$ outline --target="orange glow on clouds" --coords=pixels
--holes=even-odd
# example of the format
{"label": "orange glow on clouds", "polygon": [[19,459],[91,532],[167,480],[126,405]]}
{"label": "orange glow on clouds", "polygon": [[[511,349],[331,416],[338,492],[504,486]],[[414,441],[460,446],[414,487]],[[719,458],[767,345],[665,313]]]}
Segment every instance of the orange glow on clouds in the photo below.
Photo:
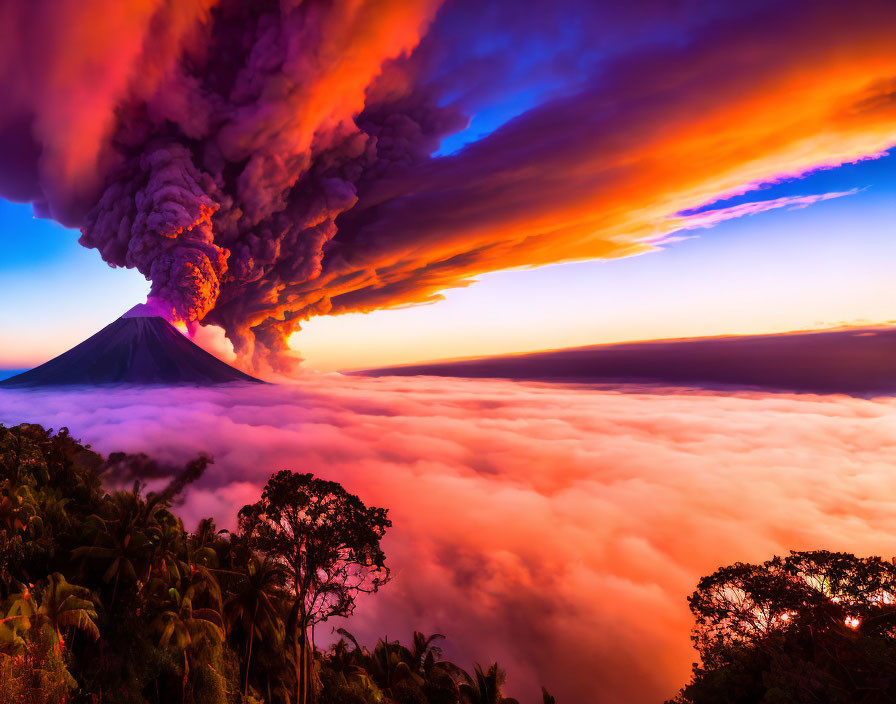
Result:
{"label": "orange glow on clouds", "polygon": [[[304,302],[311,306],[317,296],[332,300],[334,314],[437,299],[440,291],[488,271],[569,261],[629,256],[653,250],[674,232],[701,224],[699,219],[675,216],[679,211],[751,188],[753,184],[866,158],[896,143],[896,101],[892,100],[896,63],[896,6],[875,2],[873,9],[813,2],[800,15],[768,20],[763,26],[723,27],[677,55],[659,53],[615,66],[606,85],[568,100],[534,110],[461,153],[380,184],[368,200],[406,192],[412,194],[372,225],[373,229],[405,229],[408,233],[385,241],[374,257],[325,271],[321,278],[302,287]],[[452,193],[451,198],[436,199],[440,192]]]}
{"label": "orange glow on clouds", "polygon": [[646,256],[490,274],[473,287],[448,291],[437,305],[319,318],[309,321],[290,341],[312,368],[326,371],[365,368],[440,359],[492,355],[625,341],[722,335],[782,333],[797,330],[892,324],[896,316],[892,295],[892,263],[896,250],[891,231],[896,205],[886,194],[861,193],[790,211],[782,210],[727,222],[714,231],[694,230],[687,234],[696,236]]}

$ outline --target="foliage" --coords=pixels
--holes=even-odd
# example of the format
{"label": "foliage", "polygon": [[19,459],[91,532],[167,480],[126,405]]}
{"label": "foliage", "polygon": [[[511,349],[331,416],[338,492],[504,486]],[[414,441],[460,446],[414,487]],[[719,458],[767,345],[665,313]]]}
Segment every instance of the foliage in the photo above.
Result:
{"label": "foliage", "polygon": [[203,456],[187,464],[161,492],[147,494],[138,480],[129,490],[105,491],[100,476],[116,479],[166,475],[145,455],[115,454],[106,460],[71,438],[65,428],[55,433],[35,425],[0,426],[0,704],[96,703],[129,704],[295,704],[297,697],[320,704],[461,704],[515,702],[502,694],[503,673],[495,664],[486,670],[477,666],[472,676],[441,657],[441,635],[414,633],[408,646],[385,638],[368,651],[348,631],[324,652],[302,637],[309,627],[335,615],[350,616],[358,594],[376,591],[390,577],[380,542],[390,524],[386,510],[367,506],[337,483],[283,471],[272,476],[259,502],[240,511],[238,533],[221,531],[207,518],[191,534],[172,510],[171,504],[211,460]]}
{"label": "foliage", "polygon": [[287,625],[292,640],[297,682],[297,703],[304,704],[309,701],[311,684],[308,632],[310,627],[333,616],[347,616],[352,613],[358,592],[373,593],[388,580],[389,574],[380,542],[391,523],[385,509],[367,506],[337,483],[315,478],[311,475],[281,471],[271,477],[257,503],[245,506],[239,513],[239,525],[251,548],[272,558],[281,567],[286,578],[291,605]]}
{"label": "foliage", "polygon": [[723,568],[701,580],[689,603],[696,620],[693,639],[702,663],[694,667],[693,678],[675,700],[681,704],[742,703],[862,702],[867,704],[896,701],[896,565],[876,557],[860,558],[847,553],[817,552],[793,552],[787,557],[776,557],[760,565],[739,563]]}

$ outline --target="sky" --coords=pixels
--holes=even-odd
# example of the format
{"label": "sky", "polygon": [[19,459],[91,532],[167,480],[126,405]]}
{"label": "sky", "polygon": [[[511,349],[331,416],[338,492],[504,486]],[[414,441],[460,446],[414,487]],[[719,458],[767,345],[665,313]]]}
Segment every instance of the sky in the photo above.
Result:
{"label": "sky", "polygon": [[287,11],[270,1],[251,14],[236,0],[201,0],[185,5],[64,0],[59,13],[31,3],[10,4],[0,30],[3,101],[0,118],[0,199],[0,235],[5,249],[0,293],[16,310],[4,305],[2,365],[27,366],[61,351],[147,295],[171,321],[206,326],[200,339],[250,371],[295,373],[298,356],[312,369],[327,370],[631,339],[776,331],[893,318],[883,286],[894,178],[889,150],[896,142],[893,45],[896,8],[888,1],[794,3],[644,0],[639,3],[529,0],[523,13],[512,3],[424,0],[296,5]]}
{"label": "sky", "polygon": [[[857,190],[855,194],[796,209],[783,208],[727,221],[710,229],[685,231],[683,241],[668,243],[661,250],[629,258],[565,264],[484,275],[474,286],[445,292],[445,300],[432,305],[354,315],[315,318],[291,339],[312,367],[327,370],[373,367],[423,360],[489,355],[622,341],[737,334],[760,334],[851,325],[877,324],[896,320],[896,305],[892,298],[892,262],[896,260],[896,158],[889,157],[822,172],[761,191],[762,200],[811,194]],[[750,200],[757,201],[760,194],[750,193]]]}
{"label": "sky", "polygon": [[[496,354],[630,340],[775,332],[886,322],[896,319],[896,305],[892,301],[891,263],[896,260],[896,157],[888,156],[819,171],[712,205],[712,209],[829,193],[850,194],[801,207],[782,207],[722,222],[710,228],[681,231],[683,239],[665,244],[662,249],[635,257],[563,264],[487,274],[470,287],[448,290],[443,301],[428,305],[314,318],[289,340],[309,368],[322,371],[365,368],[426,360]],[[29,204],[0,203],[0,232],[4,255],[0,262],[0,300],[15,302],[0,309],[0,325],[5,343],[0,350],[0,367],[27,368],[63,352],[145,298],[150,284],[135,270],[108,267],[97,255],[77,244],[78,233],[46,219],[33,218]]]}

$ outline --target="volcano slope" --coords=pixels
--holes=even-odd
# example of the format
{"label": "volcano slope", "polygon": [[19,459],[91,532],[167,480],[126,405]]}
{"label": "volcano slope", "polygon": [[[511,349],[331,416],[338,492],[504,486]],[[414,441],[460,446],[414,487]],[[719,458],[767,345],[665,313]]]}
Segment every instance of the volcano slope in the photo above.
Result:
{"label": "volcano slope", "polygon": [[35,368],[0,382],[0,387],[36,387],[122,385],[187,385],[205,386],[236,382],[265,383],[220,360],[193,343],[162,317],[121,317],[83,342],[55,358]]}

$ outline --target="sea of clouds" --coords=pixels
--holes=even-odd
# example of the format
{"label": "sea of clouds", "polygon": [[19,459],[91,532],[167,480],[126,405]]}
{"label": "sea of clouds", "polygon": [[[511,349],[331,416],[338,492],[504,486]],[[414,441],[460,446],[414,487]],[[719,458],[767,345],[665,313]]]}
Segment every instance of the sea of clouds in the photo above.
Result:
{"label": "sea of clouds", "polygon": [[[539,701],[542,683],[562,702],[657,702],[672,695],[687,678],[694,655],[688,638],[691,621],[685,600],[700,577],[736,560],[758,561],[790,549],[828,548],[890,557],[896,553],[896,399],[749,393],[722,394],[686,389],[585,387],[486,380],[346,377],[330,374],[279,386],[48,391],[0,391],[0,423],[28,421],[70,430],[100,451],[144,451],[161,460],[182,461],[208,450],[216,462],[187,494],[180,509],[190,528],[204,515],[232,528],[237,509],[257,498],[269,474],[283,468],[310,472],[342,483],[367,503],[388,507],[394,524],[385,542],[395,579],[374,597],[363,597],[348,628],[370,646],[380,636],[408,640],[413,629],[447,634],[446,654],[462,665],[496,660],[509,672],[507,692],[527,704]],[[325,623],[316,636],[325,641],[331,625]]]}

